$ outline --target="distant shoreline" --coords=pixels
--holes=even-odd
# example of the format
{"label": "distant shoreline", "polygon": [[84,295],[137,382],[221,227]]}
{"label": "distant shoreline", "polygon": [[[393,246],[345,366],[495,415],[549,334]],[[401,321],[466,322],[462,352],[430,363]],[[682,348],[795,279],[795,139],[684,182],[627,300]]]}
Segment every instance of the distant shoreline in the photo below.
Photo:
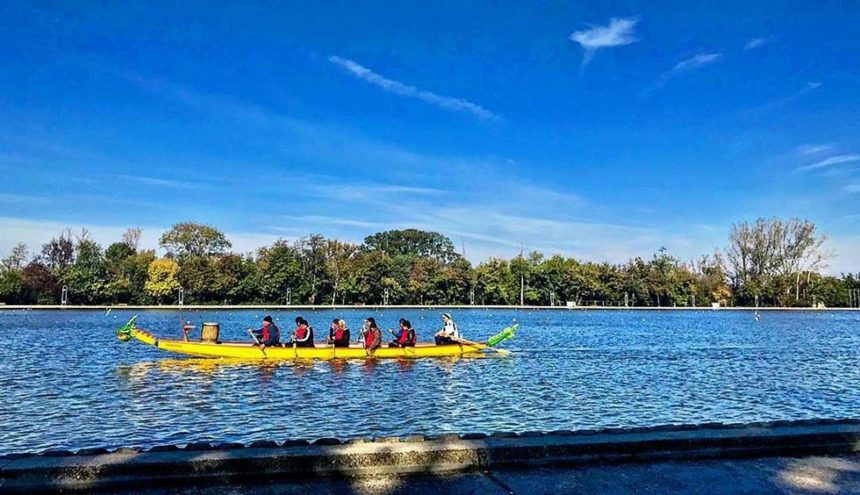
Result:
{"label": "distant shoreline", "polygon": [[375,310],[398,309],[419,309],[484,310],[510,310],[569,311],[586,311],[590,310],[607,311],[759,311],[765,312],[782,311],[818,312],[835,311],[860,311],[860,308],[846,308],[842,307],[826,308],[786,307],[685,307],[613,306],[547,306],[493,305],[276,305],[255,304],[251,305],[58,305],[0,305],[0,311],[11,310],[124,310],[150,311],[165,310],[171,311],[186,310],[305,310],[371,309]]}

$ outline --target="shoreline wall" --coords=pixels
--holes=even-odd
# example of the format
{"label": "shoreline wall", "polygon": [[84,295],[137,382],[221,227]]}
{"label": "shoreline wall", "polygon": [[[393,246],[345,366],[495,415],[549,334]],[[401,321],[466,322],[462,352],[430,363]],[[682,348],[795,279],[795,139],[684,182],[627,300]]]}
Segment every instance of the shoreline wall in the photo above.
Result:
{"label": "shoreline wall", "polygon": [[313,440],[259,441],[248,444],[200,442],[182,446],[166,445],[147,449],[85,449],[75,452],[56,450],[33,454],[0,455],[0,492],[26,493],[65,490],[85,491],[111,488],[250,480],[259,478],[293,480],[305,478],[456,473],[530,467],[553,467],[586,464],[688,459],[711,459],[840,454],[860,452],[860,419],[812,420],[741,424],[673,425],[645,428],[542,432],[447,435],[342,440],[331,438]]}

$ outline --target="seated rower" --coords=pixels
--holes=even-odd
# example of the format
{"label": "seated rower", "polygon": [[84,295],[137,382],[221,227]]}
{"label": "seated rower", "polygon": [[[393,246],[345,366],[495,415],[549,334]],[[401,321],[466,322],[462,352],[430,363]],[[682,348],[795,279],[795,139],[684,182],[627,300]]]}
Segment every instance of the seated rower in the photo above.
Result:
{"label": "seated rower", "polygon": [[314,347],[313,330],[305,319],[301,317],[297,317],[296,320],[298,327],[293,332],[291,338],[291,343],[297,347]]}
{"label": "seated rower", "polygon": [[381,345],[382,341],[382,333],[374,319],[375,318],[369,317],[366,321],[362,331],[363,344],[368,355],[372,356]]}
{"label": "seated rower", "polygon": [[337,329],[339,320],[336,318],[334,319],[333,319],[330,325],[328,339],[327,337],[326,341],[328,344],[332,344],[333,336]]}
{"label": "seated rower", "polygon": [[335,319],[333,322],[327,343],[336,347],[349,347],[350,337],[350,331],[346,327],[346,321]]}
{"label": "seated rower", "polygon": [[413,347],[416,345],[417,337],[416,333],[411,324],[408,320],[402,319],[400,321],[400,328],[397,334],[395,334],[395,340],[389,343],[389,347],[398,347],[402,348],[409,347]]}
{"label": "seated rower", "polygon": [[452,318],[450,314],[446,313],[442,315],[443,329],[435,334],[435,343],[438,345],[452,344],[457,343],[461,338],[458,327]]}
{"label": "seated rower", "polygon": [[263,323],[261,328],[256,330],[251,330],[261,348],[264,348],[268,346],[276,346],[280,344],[280,329],[273,322],[272,317],[267,315],[263,319]]}

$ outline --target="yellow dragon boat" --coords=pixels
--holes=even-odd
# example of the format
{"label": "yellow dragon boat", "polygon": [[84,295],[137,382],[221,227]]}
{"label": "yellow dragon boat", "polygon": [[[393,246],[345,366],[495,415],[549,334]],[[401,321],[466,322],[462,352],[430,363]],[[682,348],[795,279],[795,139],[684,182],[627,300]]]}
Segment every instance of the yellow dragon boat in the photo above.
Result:
{"label": "yellow dragon boat", "polygon": [[509,355],[509,351],[494,348],[498,343],[513,337],[517,324],[508,327],[485,343],[465,341],[455,344],[437,345],[433,343],[419,343],[414,347],[379,347],[371,355],[361,345],[351,345],[347,347],[334,347],[330,345],[321,344],[317,347],[276,346],[263,348],[253,343],[237,341],[228,342],[212,341],[195,341],[168,339],[162,339],[151,333],[135,326],[136,316],[115,332],[117,336],[123,342],[135,339],[165,351],[197,357],[216,358],[227,358],[249,360],[294,360],[298,359],[315,360],[385,358],[406,358],[479,356],[494,353],[501,355]]}

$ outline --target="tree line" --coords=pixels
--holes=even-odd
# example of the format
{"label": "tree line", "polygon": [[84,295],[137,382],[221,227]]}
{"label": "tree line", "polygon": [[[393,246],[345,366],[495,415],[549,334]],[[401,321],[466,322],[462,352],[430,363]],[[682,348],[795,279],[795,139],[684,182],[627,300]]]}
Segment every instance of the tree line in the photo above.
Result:
{"label": "tree line", "polygon": [[814,224],[806,220],[761,219],[732,225],[726,248],[692,261],[683,261],[661,248],[649,258],[636,257],[622,264],[590,261],[559,255],[547,256],[539,252],[523,253],[510,259],[492,258],[474,265],[457,252],[451,240],[442,234],[411,229],[380,232],[366,237],[360,245],[313,234],[293,241],[282,239],[248,254],[235,253],[226,234],[211,226],[189,222],[176,224],[159,238],[165,256],[139,248],[140,229],[128,229],[119,240],[103,249],[85,230],[74,236],[69,230],[59,233],[34,254],[23,244],[16,245],[0,265],[0,302],[8,304],[176,304],[181,293],[185,304],[425,304],[525,305],[688,306],[810,306],[845,307],[858,305],[860,274],[826,275],[820,273],[831,254],[822,249],[827,237],[818,233]]}

